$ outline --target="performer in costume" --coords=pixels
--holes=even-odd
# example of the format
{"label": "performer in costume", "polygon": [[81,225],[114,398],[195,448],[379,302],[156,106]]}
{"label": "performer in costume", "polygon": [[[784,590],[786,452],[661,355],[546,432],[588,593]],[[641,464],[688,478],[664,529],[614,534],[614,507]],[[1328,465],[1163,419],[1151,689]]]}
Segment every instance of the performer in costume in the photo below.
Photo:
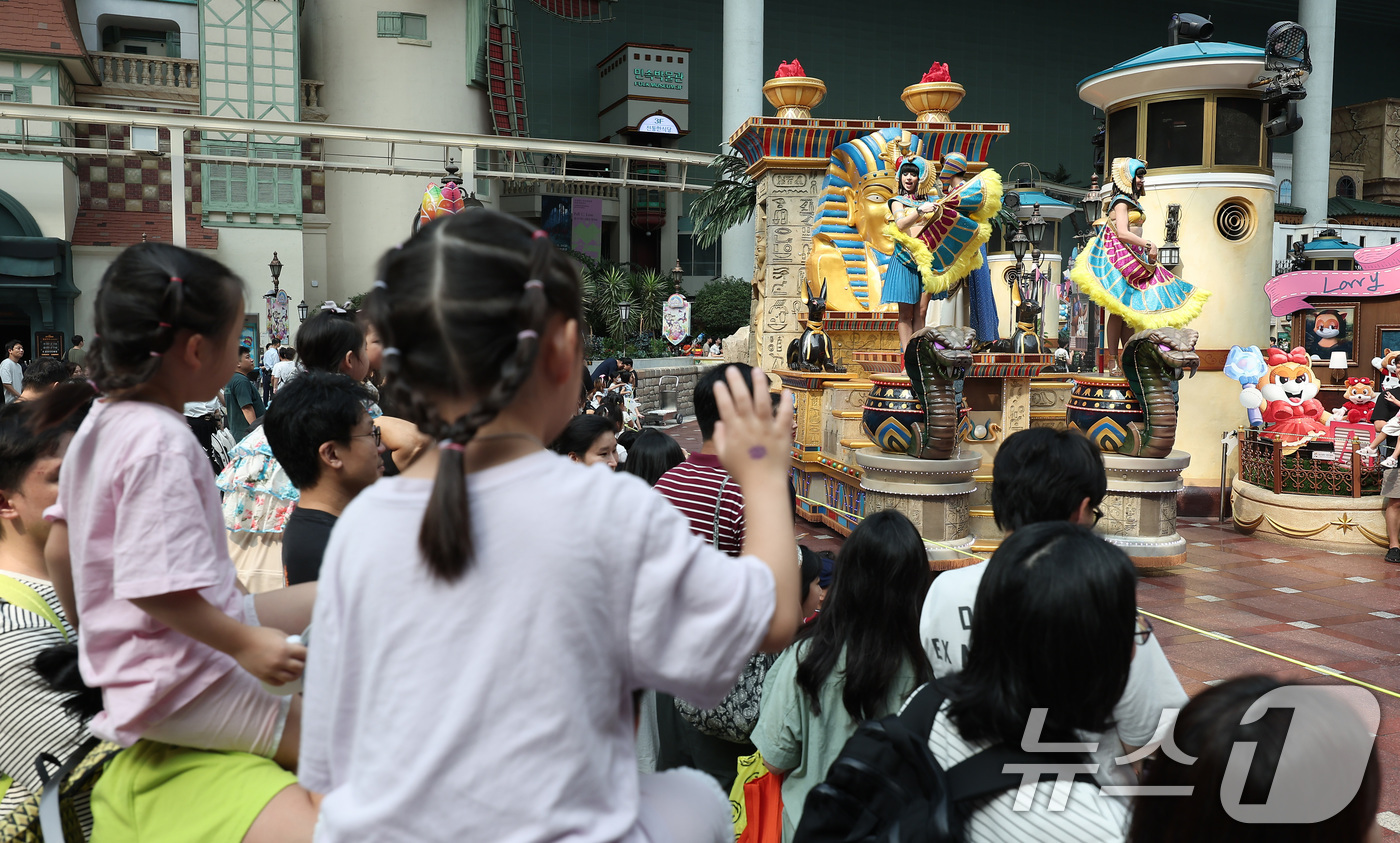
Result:
{"label": "performer in costume", "polygon": [[[964,284],[967,297],[967,323],[976,333],[979,340],[991,341],[999,337],[999,320],[991,282],[991,272],[987,260],[987,252],[985,241],[980,248],[981,264],[958,283]],[[945,155],[938,177],[946,194],[958,193],[967,183],[968,160],[962,153],[953,152]],[[935,300],[947,296],[951,299],[957,284],[946,293],[932,296]],[[996,177],[995,171],[990,171],[992,177]]]}
{"label": "performer in costume", "polygon": [[[895,264],[919,276],[924,291],[936,298],[943,298],[959,279],[984,265],[981,248],[990,238],[990,219],[1001,210],[1002,187],[1000,177],[990,168],[932,203],[925,198],[935,185],[925,162],[921,158],[915,168],[919,174],[912,196],[904,193],[904,185],[915,177],[900,175],[901,195],[890,201],[892,222],[886,226],[885,233],[895,244],[894,258],[886,274],[886,289]],[[907,345],[903,319],[901,315],[901,341]],[[909,325],[912,334],[914,313],[911,306]],[[896,300],[886,293],[883,301]]]}
{"label": "performer in costume", "polygon": [[927,163],[921,156],[901,158],[897,167],[896,181],[898,193],[887,202],[893,221],[885,230],[895,241],[893,258],[886,270],[881,296],[881,303],[898,303],[898,331],[901,351],[906,348],[914,330],[923,327],[926,320],[929,295],[923,291],[924,284],[917,261],[908,244],[922,245],[908,234],[909,230],[936,211],[938,206],[927,198],[924,185],[928,177]]}
{"label": "performer in costume", "polygon": [[1069,277],[1083,293],[1108,312],[1105,336],[1110,371],[1118,373],[1120,348],[1134,331],[1165,327],[1183,327],[1199,315],[1209,294],[1178,278],[1157,263],[1157,246],[1142,235],[1146,214],[1140,200],[1145,190],[1146,163],[1136,159],[1118,158],[1113,161],[1112,172],[1114,191],[1106,203],[1106,217],[1095,236],[1075,261]]}

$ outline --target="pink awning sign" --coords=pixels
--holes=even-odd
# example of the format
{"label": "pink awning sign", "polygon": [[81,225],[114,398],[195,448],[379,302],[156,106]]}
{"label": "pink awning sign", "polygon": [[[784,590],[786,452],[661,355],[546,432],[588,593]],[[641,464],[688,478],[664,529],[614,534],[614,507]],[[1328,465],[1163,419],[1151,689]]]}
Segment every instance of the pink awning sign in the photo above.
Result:
{"label": "pink awning sign", "polygon": [[1273,316],[1283,316],[1298,311],[1313,308],[1308,297],[1331,297],[1364,298],[1400,295],[1400,243],[1385,246],[1358,249],[1353,256],[1358,268],[1353,270],[1309,270],[1286,273],[1275,277],[1265,284]]}

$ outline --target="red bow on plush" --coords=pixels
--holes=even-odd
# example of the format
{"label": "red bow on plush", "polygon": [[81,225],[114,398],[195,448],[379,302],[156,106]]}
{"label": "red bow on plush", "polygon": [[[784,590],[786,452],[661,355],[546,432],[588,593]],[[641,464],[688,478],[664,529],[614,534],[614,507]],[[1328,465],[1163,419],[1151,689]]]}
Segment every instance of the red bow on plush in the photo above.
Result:
{"label": "red bow on plush", "polygon": [[1348,378],[1346,382],[1348,386],[1364,385],[1371,386],[1372,382],[1369,378],[1361,377],[1356,377],[1354,378]]}
{"label": "red bow on plush", "polygon": [[1269,348],[1267,358],[1267,364],[1272,367],[1291,362],[1303,365],[1310,365],[1310,358],[1303,347],[1293,348],[1292,353],[1286,353],[1278,348]]}

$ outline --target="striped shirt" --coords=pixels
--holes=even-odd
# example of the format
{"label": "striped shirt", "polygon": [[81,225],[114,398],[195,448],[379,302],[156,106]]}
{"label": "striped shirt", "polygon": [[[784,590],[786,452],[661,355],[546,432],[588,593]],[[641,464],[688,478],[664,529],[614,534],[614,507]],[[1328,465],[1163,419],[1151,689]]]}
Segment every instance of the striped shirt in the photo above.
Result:
{"label": "striped shirt", "polygon": [[690,455],[687,460],[664,474],[654,488],[670,501],[689,520],[691,531],[711,544],[718,524],[717,548],[731,556],[741,556],[745,536],[744,499],[737,482],[723,469],[717,456],[698,452]]}
{"label": "striped shirt", "polygon": [[[1062,809],[1052,806],[1052,792],[1060,789],[1048,775],[1036,787],[1033,801],[1027,810],[1019,811],[1014,808],[1021,788],[1012,788],[970,803],[971,812],[964,824],[965,843],[1000,843],[1004,841],[1036,841],[1040,843],[1108,843],[1125,839],[1129,814],[1128,799],[1104,796],[1098,787],[1085,781],[1075,780],[1070,787],[1067,800]],[[945,701],[929,735],[929,749],[945,771],[983,749],[987,744],[974,744],[963,739],[947,716],[949,702]]]}
{"label": "striped shirt", "polygon": [[[40,753],[48,753],[65,761],[89,735],[86,725],[60,707],[69,694],[53,691],[34,669],[33,662],[38,653],[53,646],[65,643],[63,636],[49,621],[29,611],[0,600],[0,772],[14,779],[0,804],[0,816],[6,816],[41,787],[34,761]],[[35,590],[62,620],[64,615],[54,588],[48,581],[1,571],[0,576],[8,575]],[[65,630],[72,640],[76,634],[65,621]],[[87,814],[85,798],[79,813]]]}

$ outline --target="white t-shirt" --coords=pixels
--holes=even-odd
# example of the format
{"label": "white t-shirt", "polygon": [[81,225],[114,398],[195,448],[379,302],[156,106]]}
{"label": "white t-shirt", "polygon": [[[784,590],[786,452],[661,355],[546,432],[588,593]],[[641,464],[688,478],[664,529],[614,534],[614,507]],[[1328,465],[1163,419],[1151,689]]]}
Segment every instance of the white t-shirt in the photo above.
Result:
{"label": "white t-shirt", "polygon": [[16,394],[11,394],[8,390],[4,390],[4,399],[6,404],[12,403],[22,390],[23,369],[20,365],[7,356],[0,363],[0,381],[12,387]]}
{"label": "white t-shirt", "polygon": [[280,360],[272,369],[271,374],[278,381],[277,388],[279,389],[297,375],[302,370],[297,362],[289,360]]}
{"label": "white t-shirt", "polygon": [[[1131,665],[1127,686],[1113,713],[1118,741],[1111,735],[1101,741],[1096,760],[1112,769],[1112,758],[1123,755],[1120,742],[1139,747],[1150,743],[1157,732],[1163,710],[1184,708],[1188,698],[1154,635],[1145,645],[1138,646]],[[990,563],[983,562],[964,568],[943,572],[936,577],[926,597],[920,620],[920,640],[938,677],[961,671],[969,645],[972,613],[980,583]],[[1128,776],[1130,768],[1121,766],[1116,771]]]}
{"label": "white t-shirt", "polygon": [[307,667],[299,780],[311,790],[324,794],[317,841],[482,840],[504,843],[643,840],[637,826],[639,796],[631,692],[655,688],[709,708],[724,698],[766,632],[775,604],[774,580],[766,566],[754,557],[731,558],[709,547],[670,504],[638,478],[541,452],[468,476],[476,556],[470,571],[450,585],[432,577],[419,557],[418,536],[433,481],[406,477],[385,478],[357,496],[334,527],[321,570]]}
{"label": "white t-shirt", "polygon": [[271,347],[265,351],[263,359],[263,367],[271,372],[273,367],[277,365],[280,360],[280,355],[277,347]]}
{"label": "white t-shirt", "polygon": [[[1045,777],[1035,787],[1033,803],[1024,812],[1013,809],[1021,788],[1011,788],[977,802],[963,825],[965,843],[1003,843],[1007,841],[1034,841],[1041,843],[1108,843],[1125,839],[1130,812],[1127,798],[1104,796],[1098,787],[1085,781],[1076,780],[1071,784],[1064,810],[1051,810],[1052,793],[1056,788],[1053,777]],[[985,748],[987,743],[975,744],[963,739],[945,713],[949,704],[945,702],[934,722],[929,737],[929,748],[943,769],[947,770]]]}

